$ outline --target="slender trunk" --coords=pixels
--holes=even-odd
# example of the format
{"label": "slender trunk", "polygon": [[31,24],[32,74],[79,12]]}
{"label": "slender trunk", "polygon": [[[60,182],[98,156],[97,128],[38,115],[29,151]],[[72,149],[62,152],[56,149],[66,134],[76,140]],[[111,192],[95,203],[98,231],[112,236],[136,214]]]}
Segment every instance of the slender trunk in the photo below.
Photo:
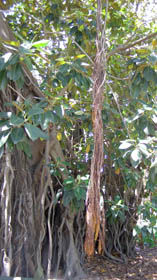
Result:
{"label": "slender trunk", "polygon": [[99,0],[97,2],[97,27],[96,50],[96,56],[94,64],[93,79],[93,107],[92,118],[93,124],[94,144],[94,148],[93,155],[91,163],[91,173],[90,182],[87,194],[87,203],[86,220],[87,226],[85,242],[85,250],[87,255],[90,256],[94,254],[95,248],[95,244],[98,240],[98,250],[100,254],[104,246],[105,236],[104,237],[105,227],[105,223],[103,203],[100,208],[100,182],[101,174],[103,166],[103,132],[102,113],[102,109],[104,89],[104,84],[106,79],[105,66],[106,60],[105,58],[104,41],[105,24],[103,24],[102,17],[102,8],[101,1]]}

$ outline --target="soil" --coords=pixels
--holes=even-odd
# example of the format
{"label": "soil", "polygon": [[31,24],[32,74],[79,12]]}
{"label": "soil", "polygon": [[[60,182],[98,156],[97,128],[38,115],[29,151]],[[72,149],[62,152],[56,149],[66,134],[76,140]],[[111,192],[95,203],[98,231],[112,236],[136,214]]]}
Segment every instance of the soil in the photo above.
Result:
{"label": "soil", "polygon": [[137,247],[136,252],[136,256],[133,258],[128,260],[128,262],[126,265],[122,264],[115,264],[110,262],[99,256],[97,256],[93,257],[86,262],[85,267],[88,276],[87,280],[157,280],[157,247],[153,248],[147,248],[143,249],[139,247]]}

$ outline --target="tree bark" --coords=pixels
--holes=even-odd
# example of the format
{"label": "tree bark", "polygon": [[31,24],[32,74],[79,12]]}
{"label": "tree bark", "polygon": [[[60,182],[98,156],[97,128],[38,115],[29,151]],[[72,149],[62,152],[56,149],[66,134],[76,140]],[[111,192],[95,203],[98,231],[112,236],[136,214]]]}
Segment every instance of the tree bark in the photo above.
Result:
{"label": "tree bark", "polygon": [[[5,144],[5,153],[0,160],[1,173],[0,174],[0,229],[0,274],[6,276],[36,277],[36,279],[44,279],[44,272],[49,277],[52,271],[57,273],[61,268],[65,274],[66,279],[76,278],[80,275],[84,275],[82,269],[74,240],[74,231],[73,227],[75,215],[72,214],[69,206],[65,209],[60,202],[56,207],[54,202],[57,191],[53,185],[48,163],[49,164],[52,159],[55,163],[59,157],[61,162],[58,166],[63,180],[67,178],[68,172],[62,164],[65,161],[63,152],[60,144],[56,137],[56,128],[53,123],[48,130],[50,140],[46,141],[30,141],[32,156],[31,161],[23,152],[14,148],[11,152]],[[4,92],[0,92],[0,110],[5,112],[4,102],[11,102],[15,101],[22,96],[22,100],[29,97],[45,97],[37,86],[34,78],[26,66],[22,64],[25,80],[22,92],[17,88],[15,83],[8,84]],[[0,12],[0,36],[2,43],[1,52],[8,52],[9,41],[15,41],[14,36],[9,27],[3,15]],[[61,172],[62,166],[66,172]],[[69,244],[65,244],[68,239]]]}
{"label": "tree bark", "polygon": [[104,212],[103,203],[100,207],[100,184],[101,174],[103,166],[103,134],[102,111],[103,99],[104,89],[104,85],[106,77],[105,68],[104,45],[104,38],[102,37],[104,32],[103,27],[101,14],[102,12],[102,5],[100,0],[97,0],[97,32],[96,45],[97,49],[96,56],[94,64],[93,79],[93,105],[92,120],[93,124],[94,144],[94,150],[92,159],[91,164],[91,171],[90,182],[87,194],[87,200],[86,221],[87,225],[85,243],[85,251],[88,256],[94,255],[95,249],[95,244],[98,240],[98,250],[100,254],[104,246],[104,237],[105,227]]}

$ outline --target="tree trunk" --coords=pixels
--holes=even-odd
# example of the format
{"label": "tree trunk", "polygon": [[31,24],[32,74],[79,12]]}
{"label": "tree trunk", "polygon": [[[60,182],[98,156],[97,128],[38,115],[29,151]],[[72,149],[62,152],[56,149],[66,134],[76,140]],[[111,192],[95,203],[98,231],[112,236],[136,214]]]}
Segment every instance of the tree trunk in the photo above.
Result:
{"label": "tree trunk", "polygon": [[[62,207],[62,203],[55,203],[56,193],[61,186],[50,176],[49,163],[52,159],[55,163],[59,157],[63,163],[65,160],[61,147],[56,137],[56,129],[53,123],[48,130],[50,140],[44,141],[37,140],[30,143],[32,158],[30,159],[21,151],[15,148],[11,150],[5,144],[5,152],[0,160],[0,166],[1,170],[0,177],[1,186],[0,191],[0,267],[0,274],[7,276],[16,276],[31,277],[35,276],[38,279],[44,279],[44,275],[50,277],[52,273],[57,274],[61,271],[65,275],[65,279],[74,279],[81,275],[84,275],[80,262],[80,258],[83,254],[83,249],[80,244],[82,241],[83,232],[80,236],[80,241],[76,238],[77,234],[74,230],[74,226],[76,215],[72,214],[69,208]],[[20,91],[14,82],[10,82],[5,90],[0,93],[0,111],[10,110],[10,107],[4,107],[4,103],[20,100],[30,97],[44,97],[42,93],[36,85],[34,78],[25,65],[22,65],[25,79],[23,89]],[[7,24],[2,14],[0,12],[0,39],[7,41],[11,41],[15,40],[13,35]],[[3,53],[8,51],[5,43],[1,50]],[[67,173],[61,173],[62,179],[67,178],[68,170]],[[61,162],[59,168],[63,167]],[[80,247],[81,251],[77,252]]]}
{"label": "tree trunk", "polygon": [[105,59],[104,46],[104,42],[105,38],[103,38],[104,32],[102,22],[102,11],[101,0],[97,0],[97,32],[96,45],[97,49],[96,56],[94,64],[93,79],[93,105],[92,120],[93,124],[94,144],[94,150],[92,159],[91,164],[91,171],[90,182],[87,194],[87,203],[86,220],[87,226],[85,244],[85,251],[88,256],[92,256],[95,251],[95,244],[98,240],[98,252],[100,253],[103,251],[105,239],[105,222],[104,207],[103,202],[100,207],[100,184],[101,174],[103,166],[103,159],[104,161],[103,152],[103,134],[102,111],[103,99],[104,89],[104,85],[106,77],[105,68],[106,63]]}

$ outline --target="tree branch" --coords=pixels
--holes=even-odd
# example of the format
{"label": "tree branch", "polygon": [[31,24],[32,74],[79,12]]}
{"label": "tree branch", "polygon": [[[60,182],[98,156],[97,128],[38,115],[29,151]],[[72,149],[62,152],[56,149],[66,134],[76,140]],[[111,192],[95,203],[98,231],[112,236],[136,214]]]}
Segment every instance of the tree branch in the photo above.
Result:
{"label": "tree branch", "polygon": [[84,49],[74,40],[73,39],[74,44],[78,47],[89,60],[92,64],[93,66],[94,64],[94,63],[90,56],[86,53]]}
{"label": "tree branch", "polygon": [[112,51],[108,53],[107,58],[107,60],[113,55],[116,53],[120,52],[135,46],[136,45],[137,45],[152,38],[157,36],[157,32],[156,32],[154,33],[153,33],[141,39],[137,40],[134,42],[127,45],[123,45],[118,47]]}

